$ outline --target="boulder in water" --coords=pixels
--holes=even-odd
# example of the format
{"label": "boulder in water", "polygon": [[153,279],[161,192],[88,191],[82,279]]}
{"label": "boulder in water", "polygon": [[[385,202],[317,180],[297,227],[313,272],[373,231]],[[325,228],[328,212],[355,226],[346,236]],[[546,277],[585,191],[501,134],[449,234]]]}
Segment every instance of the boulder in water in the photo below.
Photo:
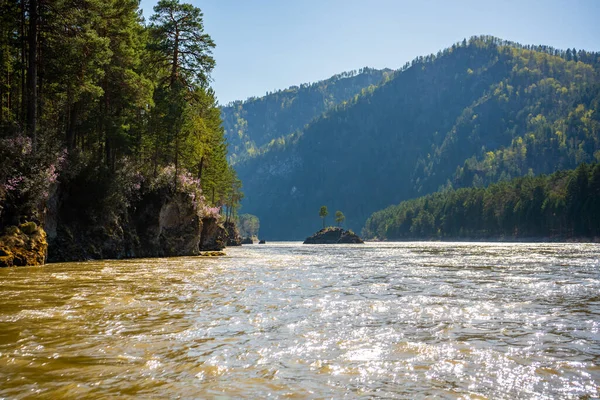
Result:
{"label": "boulder in water", "polygon": [[345,230],[341,228],[337,227],[329,227],[321,230],[317,232],[313,235],[305,240],[303,244],[360,244],[364,242],[360,237],[350,230]]}

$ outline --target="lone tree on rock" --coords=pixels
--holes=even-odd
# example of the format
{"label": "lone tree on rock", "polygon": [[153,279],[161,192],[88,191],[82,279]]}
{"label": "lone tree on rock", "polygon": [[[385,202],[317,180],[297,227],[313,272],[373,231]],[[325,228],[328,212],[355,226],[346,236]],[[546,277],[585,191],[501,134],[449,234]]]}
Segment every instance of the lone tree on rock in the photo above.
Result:
{"label": "lone tree on rock", "polygon": [[321,206],[320,210],[319,215],[322,219],[323,221],[323,228],[325,228],[325,218],[328,214],[328,210],[326,206]]}
{"label": "lone tree on rock", "polygon": [[341,226],[345,219],[345,215],[340,211],[338,209],[335,214],[335,220],[339,228]]}

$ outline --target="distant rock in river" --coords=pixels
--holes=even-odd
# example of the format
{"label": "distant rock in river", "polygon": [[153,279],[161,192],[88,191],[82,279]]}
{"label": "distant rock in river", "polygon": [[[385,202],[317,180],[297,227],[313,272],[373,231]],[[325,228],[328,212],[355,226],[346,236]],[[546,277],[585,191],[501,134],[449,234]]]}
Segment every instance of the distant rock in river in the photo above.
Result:
{"label": "distant rock in river", "polygon": [[321,230],[305,240],[303,244],[352,244],[356,243],[359,244],[364,242],[360,237],[351,231],[347,231],[341,228],[335,227],[329,227]]}

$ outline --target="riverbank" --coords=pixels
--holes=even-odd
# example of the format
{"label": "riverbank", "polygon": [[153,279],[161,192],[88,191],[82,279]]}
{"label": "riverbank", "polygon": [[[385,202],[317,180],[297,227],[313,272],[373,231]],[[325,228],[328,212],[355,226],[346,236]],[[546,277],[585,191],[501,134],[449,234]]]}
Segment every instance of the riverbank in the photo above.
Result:
{"label": "riverbank", "polygon": [[[210,207],[203,195],[199,182],[184,174],[176,175],[172,168],[165,168],[153,179],[141,182],[134,192],[125,197],[95,188],[88,175],[54,186],[47,200],[26,214],[4,215],[6,223],[0,226],[0,266],[26,266],[60,262],[111,259],[125,259],[159,257],[196,256],[202,251],[220,251],[227,246],[239,245],[241,241],[235,223],[225,221],[219,207]],[[15,221],[29,221],[14,225]],[[113,183],[114,178],[107,178],[108,182]]]}

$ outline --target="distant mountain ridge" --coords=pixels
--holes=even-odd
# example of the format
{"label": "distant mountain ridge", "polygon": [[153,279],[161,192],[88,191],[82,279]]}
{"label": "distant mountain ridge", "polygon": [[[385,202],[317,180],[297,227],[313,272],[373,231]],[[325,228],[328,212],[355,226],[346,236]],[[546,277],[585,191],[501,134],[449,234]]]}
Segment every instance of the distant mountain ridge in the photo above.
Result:
{"label": "distant mountain ridge", "polygon": [[457,43],[435,55],[417,58],[376,86],[370,86],[348,101],[339,104],[312,121],[303,129],[273,143],[263,152],[236,165],[236,169],[244,185],[243,211],[257,215],[261,220],[261,231],[266,239],[301,239],[316,229],[319,223],[318,210],[321,205],[344,212],[348,226],[359,232],[370,213],[401,201],[434,192],[439,188],[479,186],[525,174],[550,173],[560,169],[575,168],[580,162],[592,162],[600,157],[600,54],[573,50],[562,51],[546,46],[525,46],[488,36],[479,36]]}
{"label": "distant mountain ridge", "polygon": [[344,72],[333,76],[328,79],[310,84],[307,83],[270,93],[262,97],[252,97],[244,101],[238,101],[232,102],[221,108],[221,113],[225,130],[225,135],[229,144],[229,153],[231,161],[235,163],[246,158],[258,155],[264,147],[270,143],[274,143],[304,128],[307,124],[327,111],[340,104],[353,98],[367,88],[380,84],[392,74],[392,70],[386,69],[380,70],[366,67],[356,71]]}

